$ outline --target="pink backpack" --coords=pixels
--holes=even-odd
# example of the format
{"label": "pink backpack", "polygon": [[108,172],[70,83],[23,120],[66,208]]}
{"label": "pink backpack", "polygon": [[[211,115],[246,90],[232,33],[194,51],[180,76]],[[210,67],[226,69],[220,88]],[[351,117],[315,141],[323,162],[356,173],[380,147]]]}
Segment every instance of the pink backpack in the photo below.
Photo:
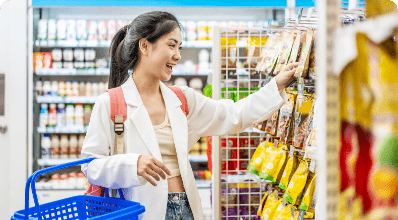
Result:
{"label": "pink backpack", "polygon": [[[115,145],[113,154],[123,154],[124,144],[124,122],[127,118],[127,106],[121,86],[114,88],[107,91],[110,97],[110,107],[111,111],[110,115],[111,119],[114,123],[115,133]],[[172,90],[177,96],[182,103],[181,108],[187,117],[188,113],[188,105],[185,96],[181,90],[177,87],[171,86],[167,87]],[[103,187],[91,184],[88,184],[87,191],[83,194],[87,195],[100,196],[105,197],[105,188]]]}

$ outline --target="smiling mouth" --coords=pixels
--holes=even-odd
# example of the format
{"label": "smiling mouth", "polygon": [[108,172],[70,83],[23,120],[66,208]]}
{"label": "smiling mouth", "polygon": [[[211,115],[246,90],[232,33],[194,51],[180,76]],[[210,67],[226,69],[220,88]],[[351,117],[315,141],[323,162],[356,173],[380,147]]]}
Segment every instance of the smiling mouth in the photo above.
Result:
{"label": "smiling mouth", "polygon": [[166,66],[171,72],[173,70],[173,66],[166,64]]}

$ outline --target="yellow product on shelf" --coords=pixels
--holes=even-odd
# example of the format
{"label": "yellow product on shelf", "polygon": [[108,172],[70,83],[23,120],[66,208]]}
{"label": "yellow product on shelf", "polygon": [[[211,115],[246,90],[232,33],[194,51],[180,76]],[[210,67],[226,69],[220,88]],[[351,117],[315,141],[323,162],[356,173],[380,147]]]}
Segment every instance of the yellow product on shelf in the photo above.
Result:
{"label": "yellow product on shelf", "polygon": [[273,193],[268,196],[262,212],[260,218],[261,216],[261,220],[269,220],[273,219],[275,213],[280,203],[281,205],[282,199],[282,198],[275,199],[276,195],[275,194],[276,192],[274,191]]}
{"label": "yellow product on shelf", "polygon": [[283,166],[285,163],[286,158],[287,154],[287,149],[286,145],[279,145],[276,149],[273,147],[268,147],[266,150],[266,158],[262,165],[261,169],[260,178],[263,179],[271,181],[275,183]]}
{"label": "yellow product on shelf", "polygon": [[300,209],[307,211],[310,207],[312,202],[312,197],[313,199],[315,189],[316,175],[312,178],[312,179],[304,195],[301,205],[300,204]]}
{"label": "yellow product on shelf", "polygon": [[262,141],[258,146],[252,157],[247,169],[253,173],[259,176],[261,172],[261,168],[263,163],[266,158],[266,150],[269,146],[269,143]]}
{"label": "yellow product on shelf", "polygon": [[261,202],[257,211],[257,215],[260,216],[261,216],[261,214],[265,206],[266,201],[268,196],[269,191],[266,191],[265,195],[264,196],[261,201]]}
{"label": "yellow product on shelf", "polygon": [[277,208],[277,209],[274,215],[274,220],[288,220],[292,219],[292,216],[294,219],[295,213],[295,209],[293,205],[287,204],[285,206],[282,204],[280,204]]}
{"label": "yellow product on shelf", "polygon": [[293,154],[293,156],[288,159],[286,166],[282,175],[281,182],[280,180],[279,186],[282,190],[286,190],[289,182],[291,178],[296,170],[298,165],[298,159],[297,155]]}
{"label": "yellow product on shelf", "polygon": [[309,172],[309,166],[307,161],[303,160],[302,160],[298,168],[290,181],[287,189],[283,197],[285,200],[294,205],[298,197],[305,187],[307,180],[307,179]]}

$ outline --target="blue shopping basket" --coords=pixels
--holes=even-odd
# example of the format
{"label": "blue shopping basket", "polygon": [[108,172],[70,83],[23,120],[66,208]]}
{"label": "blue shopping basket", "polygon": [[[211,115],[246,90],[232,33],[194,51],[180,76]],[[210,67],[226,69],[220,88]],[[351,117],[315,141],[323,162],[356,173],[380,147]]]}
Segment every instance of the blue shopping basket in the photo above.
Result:
{"label": "blue shopping basket", "polygon": [[[105,197],[86,195],[80,195],[40,205],[39,205],[36,192],[35,183],[38,176],[42,174],[69,167],[70,167],[90,162],[96,158],[90,158],[71,162],[36,171],[28,179],[25,191],[25,209],[15,212],[11,219],[12,220],[71,220],[77,220],[90,219],[94,220],[111,219],[136,220],[141,219],[142,215],[145,211],[145,207],[136,202],[124,200],[123,191],[119,189],[120,199],[110,197],[107,188],[105,191]],[[35,207],[29,208],[29,192],[31,186],[35,205]]]}

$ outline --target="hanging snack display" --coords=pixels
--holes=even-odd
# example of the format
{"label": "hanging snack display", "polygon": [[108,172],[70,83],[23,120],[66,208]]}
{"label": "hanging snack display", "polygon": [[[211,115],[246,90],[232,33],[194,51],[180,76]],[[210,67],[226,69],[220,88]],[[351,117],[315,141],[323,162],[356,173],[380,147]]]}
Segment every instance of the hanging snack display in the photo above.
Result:
{"label": "hanging snack display", "polygon": [[304,42],[305,38],[305,36],[306,32],[299,30],[297,31],[297,35],[293,44],[290,57],[289,56],[289,60],[285,65],[296,62],[300,51],[300,47],[303,42]]}
{"label": "hanging snack display", "polygon": [[288,93],[289,100],[281,107],[279,115],[279,119],[277,132],[277,136],[280,137],[280,141],[287,144],[292,142],[292,135],[293,131],[294,119],[293,114],[296,100],[297,94],[293,94],[293,90]]}
{"label": "hanging snack display", "polygon": [[308,94],[300,95],[300,93],[297,97],[297,100],[295,104],[294,119],[293,145],[295,147],[303,148],[304,144],[305,141],[309,135],[311,130],[311,126],[308,125],[312,122],[312,119],[314,110],[313,106],[314,100],[312,96]]}
{"label": "hanging snack display", "polygon": [[284,35],[283,40],[284,38],[282,50],[275,69],[274,73],[275,75],[279,74],[283,67],[288,61],[290,56],[293,44],[297,35],[298,31],[291,31],[287,32],[284,32],[283,35]]}
{"label": "hanging snack display", "polygon": [[263,72],[265,68],[265,63],[272,59],[275,53],[275,45],[278,38],[278,36],[276,35],[271,35],[268,39],[263,50],[259,59],[260,62],[257,63],[256,70],[258,72]]}
{"label": "hanging snack display", "polygon": [[313,37],[313,43],[311,51],[309,57],[308,77],[310,79],[316,79],[316,46],[316,42],[317,32],[315,29]]}
{"label": "hanging snack display", "polygon": [[268,143],[264,141],[258,145],[258,146],[252,157],[247,169],[258,176],[259,176],[261,172],[261,168],[266,158],[267,151],[266,150],[270,147],[272,147],[272,143]]}
{"label": "hanging snack display", "polygon": [[263,211],[260,217],[262,218],[260,219],[273,219],[274,216],[277,209],[279,205],[282,201],[282,198],[278,197],[278,191],[274,190],[271,194],[268,194],[267,199],[264,206]]}
{"label": "hanging snack display", "polygon": [[283,198],[287,201],[292,204],[296,204],[296,201],[303,190],[307,181],[307,179],[309,172],[309,168],[308,161],[304,160],[301,160],[298,168],[292,177],[288,185],[288,187],[286,191],[283,196]]}
{"label": "hanging snack display", "polygon": [[283,166],[285,163],[286,158],[287,154],[287,146],[285,145],[280,145],[275,148],[276,147],[268,147],[266,151],[267,151],[265,160],[262,165],[261,169],[260,178],[263,179],[271,181],[275,183]]}
{"label": "hanging snack display", "polygon": [[297,78],[305,78],[307,75],[308,70],[309,60],[310,51],[312,47],[313,37],[314,32],[312,29],[308,29],[306,34],[306,38],[302,45],[301,46],[301,51],[299,61],[299,65],[296,71],[294,76]]}
{"label": "hanging snack display", "polygon": [[266,131],[267,133],[272,135],[276,135],[277,131],[278,123],[279,114],[280,110],[277,111],[273,114],[269,120],[268,119],[266,125],[265,129],[265,133]]}
{"label": "hanging snack display", "polygon": [[305,211],[309,210],[309,209],[311,206],[314,195],[316,184],[315,185],[316,179],[316,174],[312,179],[303,197],[302,204],[301,202],[300,209],[301,209]]}
{"label": "hanging snack display", "polygon": [[287,163],[278,186],[283,190],[286,190],[289,182],[290,181],[298,166],[298,157],[297,155],[293,153],[288,159]]}

